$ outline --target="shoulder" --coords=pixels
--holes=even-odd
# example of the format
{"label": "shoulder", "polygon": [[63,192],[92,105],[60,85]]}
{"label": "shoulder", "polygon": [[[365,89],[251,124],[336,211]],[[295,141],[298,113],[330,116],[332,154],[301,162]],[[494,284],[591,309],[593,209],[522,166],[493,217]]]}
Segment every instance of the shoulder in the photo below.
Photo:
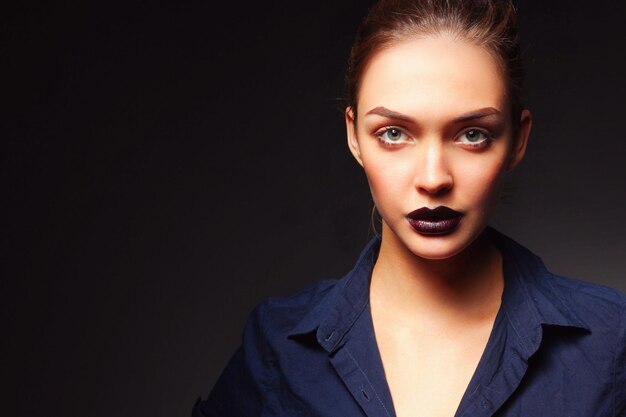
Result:
{"label": "shoulder", "polygon": [[238,416],[261,415],[266,408],[270,406],[270,394],[276,390],[277,378],[293,368],[291,361],[286,372],[282,367],[286,357],[292,361],[302,362],[303,354],[302,350],[294,350],[295,344],[287,343],[289,332],[300,323],[325,300],[339,281],[327,279],[289,296],[268,299],[257,306],[249,316],[242,337],[241,344],[225,368],[206,401],[199,401],[194,408],[194,416]]}
{"label": "shoulder", "polygon": [[[568,308],[586,324],[590,333],[590,337],[594,338],[599,344],[605,344],[604,348],[613,353],[614,364],[622,363],[621,367],[615,368],[616,374],[621,374],[621,380],[626,381],[626,295],[615,289],[584,281],[555,275],[549,273],[546,278],[551,280],[556,294]],[[617,372],[618,368],[623,371]]]}
{"label": "shoulder", "polygon": [[248,320],[247,327],[253,326],[259,329],[267,339],[280,335],[285,337],[295,328],[307,321],[311,321],[311,324],[318,322],[325,310],[324,306],[333,296],[334,291],[342,280],[336,279],[326,279],[318,282],[288,296],[268,298],[255,307]]}
{"label": "shoulder", "polygon": [[625,326],[626,302],[626,295],[617,290],[604,286],[581,280],[559,276],[548,272],[546,279],[550,280],[555,293],[575,314],[582,318],[591,327],[611,327],[615,329]]}
{"label": "shoulder", "polygon": [[272,311],[288,311],[294,313],[300,312],[303,313],[308,311],[313,306],[318,304],[338,283],[340,279],[329,279],[319,281],[301,290],[289,295],[281,297],[270,297],[260,305]]}
{"label": "shoulder", "polygon": [[609,383],[612,387],[613,393],[613,402],[616,415],[626,415],[626,295],[614,289],[599,285],[575,279],[567,278],[550,274],[556,293],[565,300],[565,304],[579,316],[588,327],[589,332],[587,336],[592,347],[586,350],[587,359],[594,357],[593,353],[602,353],[606,358],[611,377]]}
{"label": "shoulder", "polygon": [[[270,351],[281,353],[289,352],[294,353],[289,349],[296,349],[290,341],[311,342],[316,341],[322,344],[325,349],[331,349],[339,340],[339,334],[345,333],[367,304],[369,299],[369,281],[380,244],[380,238],[374,238],[365,246],[353,268],[345,275],[339,279],[322,280],[294,294],[284,297],[269,298],[256,307],[249,319],[244,335],[251,330],[263,341]],[[320,341],[320,332],[329,332],[335,334],[337,338]]]}
{"label": "shoulder", "polygon": [[617,290],[589,282],[557,275],[549,271],[539,257],[509,238],[494,233],[495,240],[503,255],[505,271],[505,293],[508,297],[502,299],[508,301],[507,314],[514,329],[523,331],[520,335],[531,335],[535,362],[534,377],[547,383],[537,385],[548,391],[555,381],[568,381],[576,395],[577,387],[587,387],[595,397],[595,406],[601,403],[608,404],[614,415],[626,415],[626,295]]}
{"label": "shoulder", "polygon": [[518,304],[530,304],[537,313],[541,321],[545,324],[565,325],[570,324],[585,328],[609,328],[614,329],[624,326],[624,316],[626,309],[626,295],[614,289],[582,280],[561,276],[548,270],[542,260],[528,249],[504,235],[494,230],[489,230],[490,235],[503,254],[505,274],[508,278],[506,284],[511,286]]}
{"label": "shoulder", "polygon": [[540,314],[547,324],[559,324],[570,323],[589,330],[593,334],[611,338],[618,337],[618,344],[626,345],[626,339],[619,335],[626,325],[626,295],[618,290],[584,280],[561,276],[548,270],[540,259],[533,254],[535,265],[528,269],[534,272],[523,274],[524,286],[529,292],[530,298]]}

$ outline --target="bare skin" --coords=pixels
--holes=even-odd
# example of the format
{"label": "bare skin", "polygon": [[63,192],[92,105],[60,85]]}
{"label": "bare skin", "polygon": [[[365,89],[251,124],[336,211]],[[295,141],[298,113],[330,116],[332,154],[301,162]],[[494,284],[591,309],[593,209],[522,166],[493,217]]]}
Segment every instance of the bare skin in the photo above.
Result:
{"label": "bare skin", "polygon": [[370,298],[375,334],[397,416],[429,416],[436,417],[453,416],[477,366],[488,340],[500,303],[503,286],[500,253],[485,242],[478,242],[453,260],[439,261],[417,260],[412,254],[398,260],[398,248],[393,247],[392,239],[384,239],[371,282]]}

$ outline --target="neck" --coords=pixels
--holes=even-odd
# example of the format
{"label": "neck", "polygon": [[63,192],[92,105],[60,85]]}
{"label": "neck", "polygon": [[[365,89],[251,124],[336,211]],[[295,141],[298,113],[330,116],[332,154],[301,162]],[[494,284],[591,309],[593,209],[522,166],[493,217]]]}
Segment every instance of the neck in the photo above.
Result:
{"label": "neck", "polygon": [[482,236],[477,239],[467,248],[455,256],[441,260],[424,259],[413,254],[395,235],[387,226],[383,223],[383,236],[380,251],[372,276],[370,296],[373,307],[383,308],[391,314],[395,314],[410,320],[431,321],[438,326],[449,324],[458,324],[476,320],[490,319],[494,317],[499,307],[504,284],[502,274],[502,263],[499,251]]}

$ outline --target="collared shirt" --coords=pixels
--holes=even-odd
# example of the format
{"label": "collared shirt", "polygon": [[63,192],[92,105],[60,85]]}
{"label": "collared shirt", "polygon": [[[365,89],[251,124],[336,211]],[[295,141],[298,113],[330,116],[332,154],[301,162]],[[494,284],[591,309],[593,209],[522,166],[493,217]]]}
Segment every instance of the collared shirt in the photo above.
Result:
{"label": "collared shirt", "polygon": [[[515,242],[489,228],[486,232],[502,253],[505,284],[501,306],[483,354],[456,412],[455,417],[521,416],[528,417],[626,417],[626,297],[617,291],[588,283],[555,276],[548,272],[539,258]],[[271,416],[394,417],[395,413],[374,334],[369,304],[369,282],[380,244],[379,239],[373,239],[363,251],[353,270],[340,280],[323,281],[290,297],[271,299],[258,306],[248,320],[241,345],[229,363],[206,401],[197,401],[192,417],[234,417]]]}

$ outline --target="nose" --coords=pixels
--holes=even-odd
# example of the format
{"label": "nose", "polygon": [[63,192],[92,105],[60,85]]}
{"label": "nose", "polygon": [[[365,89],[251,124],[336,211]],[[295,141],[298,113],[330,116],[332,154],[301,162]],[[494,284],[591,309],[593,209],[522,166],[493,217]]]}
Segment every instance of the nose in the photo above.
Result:
{"label": "nose", "polygon": [[453,187],[453,177],[450,171],[446,160],[446,156],[444,150],[444,145],[439,140],[435,143],[423,143],[420,151],[421,157],[418,163],[416,179],[416,187],[418,191],[433,195],[440,195],[445,193]]}

